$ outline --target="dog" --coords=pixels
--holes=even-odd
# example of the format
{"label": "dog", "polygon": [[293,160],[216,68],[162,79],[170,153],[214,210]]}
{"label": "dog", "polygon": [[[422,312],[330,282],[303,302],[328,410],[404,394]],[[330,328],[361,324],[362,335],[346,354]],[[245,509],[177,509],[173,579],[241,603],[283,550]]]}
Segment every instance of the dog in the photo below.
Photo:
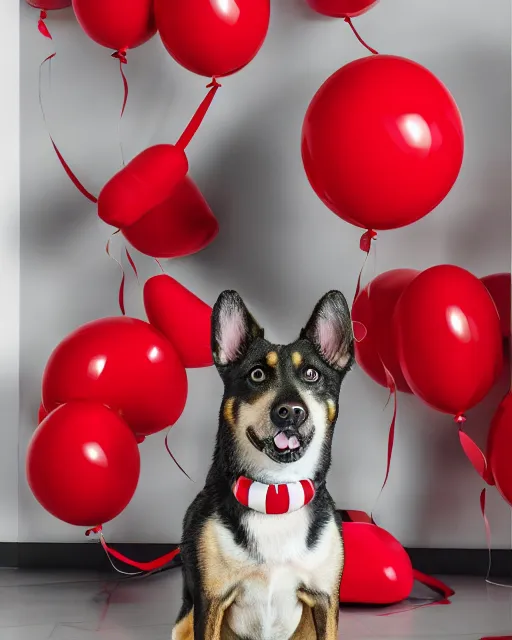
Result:
{"label": "dog", "polygon": [[341,519],[326,488],[326,476],[330,466],[333,431],[337,419],[341,384],[354,359],[354,343],[350,311],[342,293],[331,290],[319,301],[298,340],[286,346],[271,344],[236,292],[226,291],[219,296],[212,313],[212,348],[214,361],[225,387],[213,460],[204,488],[189,508],[184,519],[181,552],[183,563],[183,602],[171,638],[177,640],[336,640],[338,625],[340,584],[344,562]]}

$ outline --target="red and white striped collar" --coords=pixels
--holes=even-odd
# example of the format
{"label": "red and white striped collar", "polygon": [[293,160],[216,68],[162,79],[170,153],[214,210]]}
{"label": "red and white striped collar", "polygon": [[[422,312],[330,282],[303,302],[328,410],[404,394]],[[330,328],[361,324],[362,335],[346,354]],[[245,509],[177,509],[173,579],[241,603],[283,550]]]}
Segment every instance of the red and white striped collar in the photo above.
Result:
{"label": "red and white striped collar", "polygon": [[272,485],[264,484],[241,476],[234,485],[233,490],[234,497],[244,506],[264,514],[272,514],[276,515],[290,513],[298,510],[310,503],[315,494],[315,485],[310,479],[291,483]]}

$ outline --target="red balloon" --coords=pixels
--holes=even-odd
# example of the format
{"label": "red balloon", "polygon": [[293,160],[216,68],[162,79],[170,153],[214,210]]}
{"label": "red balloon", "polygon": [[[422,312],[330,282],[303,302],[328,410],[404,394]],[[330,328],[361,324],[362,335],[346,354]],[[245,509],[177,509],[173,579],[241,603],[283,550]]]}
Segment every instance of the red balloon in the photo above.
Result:
{"label": "red balloon", "polygon": [[146,149],[137,156],[115,175],[110,180],[101,190],[98,200],[98,215],[106,223],[116,227],[121,228],[134,224],[153,208],[161,204],[170,197],[174,189],[186,176],[188,169],[188,160],[183,150],[175,146],[167,144],[161,144]]}
{"label": "red balloon", "polygon": [[31,6],[37,9],[44,10],[59,10],[65,8],[70,7],[72,3],[72,0],[27,0],[27,3]]}
{"label": "red balloon", "polygon": [[497,488],[505,500],[512,506],[512,397],[512,393],[508,393],[500,405],[494,417],[489,434],[488,445],[488,458],[491,471]]}
{"label": "red balloon", "polygon": [[459,173],[463,157],[464,141],[462,121],[456,104],[447,89],[429,70],[410,60],[390,55],[374,55],[351,62],[340,69],[325,82],[314,97],[306,113],[302,134],[302,157],[308,178],[315,192],[332,211],[347,222],[368,229],[391,229],[411,224],[426,215],[442,201],[451,189]]}
{"label": "red balloon", "polygon": [[343,526],[345,553],[345,562],[340,591],[340,601],[346,603],[357,603],[383,605],[398,603],[410,595],[414,583],[412,566],[409,556],[401,544],[389,533],[376,525],[357,522],[345,522]]}
{"label": "red balloon", "polygon": [[377,4],[378,0],[307,0],[309,5],[318,13],[331,17],[345,18],[357,17],[365,13],[376,4]]}
{"label": "red balloon", "polygon": [[511,334],[511,273],[499,273],[484,277],[481,280],[486,287],[494,301],[500,318],[502,337],[508,341]]}
{"label": "red balloon", "polygon": [[397,301],[405,289],[420,272],[410,269],[396,269],[382,274],[377,277],[363,289],[355,300],[352,311],[352,319],[354,323],[360,323],[366,331],[363,339],[355,342],[355,350],[357,362],[366,373],[380,385],[388,387],[387,377],[383,365],[384,364],[393,377],[398,390],[408,393],[412,393],[401,371],[393,328],[393,315]]}
{"label": "red balloon", "polygon": [[80,327],[59,344],[52,354],[46,366],[43,377],[43,401],[46,408],[51,411],[59,404],[77,400],[97,401],[117,410],[137,435],[149,435],[174,424],[179,418],[184,408],[187,395],[187,379],[185,369],[172,345],[158,332],[147,323],[137,319],[122,317],[115,317],[96,320]]}
{"label": "red balloon", "polygon": [[270,17],[270,0],[185,0],[155,0],[156,21],[161,38],[169,54],[180,64],[190,71],[208,77],[220,77],[229,75],[242,69],[256,56],[264,41],[268,30]]}
{"label": "red balloon", "polygon": [[29,445],[26,463],[26,472],[29,485],[35,497],[46,510],[59,519],[76,526],[95,526],[110,521],[123,511],[132,498],[137,486],[140,472],[140,458],[137,444],[133,434],[119,415],[101,404],[74,402],[61,406],[51,413],[37,428]]}
{"label": "red balloon", "polygon": [[77,19],[81,27],[90,38],[99,44],[110,49],[123,50],[135,48],[143,44],[155,35],[156,29],[153,4],[153,0],[72,0],[73,8]]}
{"label": "red balloon", "polygon": [[48,411],[45,408],[42,402],[41,401],[38,413],[38,425],[49,415]]}
{"label": "red balloon", "polygon": [[186,368],[206,367],[213,365],[211,345],[211,319],[212,309],[200,299],[178,282],[169,276],[162,274],[149,279],[144,286],[144,303],[149,322],[171,341]]}
{"label": "red balloon", "polygon": [[405,290],[397,304],[394,319],[395,334],[402,371],[413,392],[434,408],[449,414],[461,414],[481,401],[489,391],[500,372],[503,364],[501,335],[498,315],[494,304],[487,290],[480,280],[464,269],[451,265],[442,265],[428,269],[417,276]]}
{"label": "red balloon", "polygon": [[148,212],[134,224],[123,228],[123,234],[136,249],[145,254],[157,258],[173,258],[186,256],[200,251],[213,241],[217,235],[219,228],[217,220],[197,187],[189,177],[185,177],[174,189],[169,198]]}

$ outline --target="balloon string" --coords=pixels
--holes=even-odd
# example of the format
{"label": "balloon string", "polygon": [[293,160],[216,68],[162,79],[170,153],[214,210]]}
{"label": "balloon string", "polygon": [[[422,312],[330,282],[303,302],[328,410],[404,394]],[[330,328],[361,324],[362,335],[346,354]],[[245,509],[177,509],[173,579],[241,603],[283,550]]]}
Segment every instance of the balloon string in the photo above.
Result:
{"label": "balloon string", "polygon": [[124,269],[120,260],[117,260],[111,253],[110,249],[112,237],[118,233],[119,233],[119,229],[114,232],[108,240],[106,246],[106,252],[109,257],[116,262],[120,269],[122,274],[118,295],[118,301],[119,307],[123,316],[126,316],[124,298],[125,280],[126,278]]}
{"label": "balloon string", "polygon": [[463,430],[462,423],[459,429],[459,440],[463,451],[475,470],[486,483],[490,485],[494,485],[494,480],[492,472],[489,466],[488,461],[484,453],[478,446]]}
{"label": "balloon string", "polygon": [[155,263],[157,264],[160,269],[163,275],[165,273],[164,269],[160,261],[156,258],[154,258]]}
{"label": "balloon string", "polygon": [[361,236],[360,243],[360,249],[367,254],[366,255],[357,280],[356,289],[354,297],[354,303],[357,298],[359,294],[361,289],[362,277],[371,251],[372,245],[372,241],[377,238],[377,233],[373,230],[369,229]]}
{"label": "balloon string", "polygon": [[214,98],[217,91],[221,86],[215,78],[213,78],[211,83],[207,86],[210,90],[198,108],[196,112],[187,126],[176,144],[176,146],[184,150],[188,145],[199,128]]}
{"label": "balloon string", "polygon": [[[179,547],[164,555],[148,562],[139,562],[131,559],[125,556],[108,545],[104,537],[102,524],[86,531],[84,535],[99,534],[101,544],[115,570],[126,575],[139,575],[143,572],[151,572],[162,568],[170,563],[180,552]],[[127,574],[116,567],[112,561],[110,556],[132,567],[139,569],[138,573]]]}
{"label": "balloon string", "polygon": [[120,116],[118,123],[118,138],[122,162],[123,166],[125,166],[125,160],[124,151],[122,143],[121,128],[123,116],[126,108],[129,92],[129,88],[127,79],[123,69],[123,64],[127,64],[127,59],[126,50],[120,49],[112,54],[112,58],[119,60],[119,68],[124,90],[123,101]]}
{"label": "balloon string", "polygon": [[369,51],[374,55],[378,55],[378,51],[377,51],[368,45],[362,38],[354,26],[350,17],[345,17],[345,21],[351,28],[354,34],[360,43]]}
{"label": "balloon string", "polygon": [[51,40],[53,39],[51,34],[45,22],[45,21],[47,17],[47,13],[45,10],[41,10],[40,15],[38,22],[38,29],[41,34],[45,37]]}
{"label": "balloon string", "polygon": [[49,129],[43,104],[42,95],[42,71],[44,66],[48,61],[51,66],[51,61],[56,55],[56,51],[47,57],[40,65],[39,72],[39,104],[43,119],[44,125],[58,159],[74,186],[89,200],[93,203],[97,203],[97,198],[87,190],[79,180],[65,160],[53,139]]}
{"label": "balloon string", "polygon": [[165,446],[168,453],[171,458],[175,464],[186,477],[192,482],[194,482],[192,479],[179,463],[173,454],[170,448],[168,441],[169,436],[170,432],[170,428],[165,437]]}
{"label": "balloon string", "polygon": [[138,271],[135,263],[131,255],[128,250],[129,249],[125,247],[125,253],[128,261],[134,273],[138,283],[140,286],[140,283]]}
{"label": "balloon string", "polygon": [[488,552],[488,566],[486,578],[486,583],[490,585],[505,588],[512,588],[512,585],[505,584],[492,581],[490,577],[492,566],[492,539],[490,523],[486,514],[486,488],[484,488],[480,495],[480,506],[482,517],[484,522]]}

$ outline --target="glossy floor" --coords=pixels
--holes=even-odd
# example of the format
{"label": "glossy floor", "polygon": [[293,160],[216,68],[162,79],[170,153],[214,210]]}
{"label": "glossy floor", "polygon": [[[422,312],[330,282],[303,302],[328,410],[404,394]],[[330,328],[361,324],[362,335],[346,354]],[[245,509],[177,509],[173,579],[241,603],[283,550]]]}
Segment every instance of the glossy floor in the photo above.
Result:
{"label": "glossy floor", "polygon": [[[0,640],[169,640],[171,626],[180,604],[181,590],[181,578],[179,570],[149,577],[124,580],[88,573],[32,573],[8,569],[0,571]],[[415,600],[398,607],[398,613],[388,615],[393,609],[344,608],[341,614],[339,637],[348,640],[366,640],[374,638],[425,640],[435,638],[446,640],[478,640],[485,636],[512,636],[512,589],[494,587],[486,584],[483,579],[454,578],[447,581],[457,592],[450,606],[431,606],[413,609],[421,600]]]}

